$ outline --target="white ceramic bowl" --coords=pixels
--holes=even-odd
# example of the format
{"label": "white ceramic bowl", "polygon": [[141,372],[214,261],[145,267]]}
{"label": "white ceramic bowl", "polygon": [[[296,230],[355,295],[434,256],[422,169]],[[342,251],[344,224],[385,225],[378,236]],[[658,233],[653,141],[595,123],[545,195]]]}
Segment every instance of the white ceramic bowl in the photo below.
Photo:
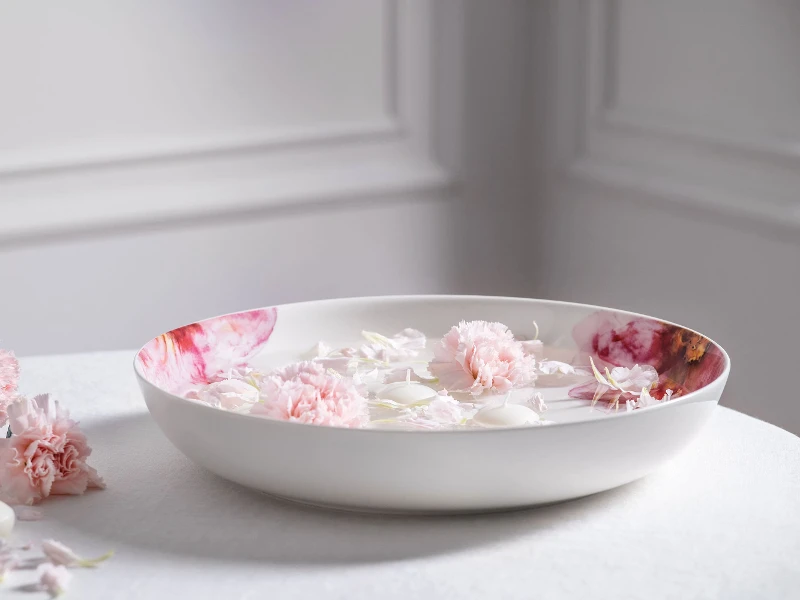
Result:
{"label": "white ceramic bowl", "polygon": [[[727,354],[710,340],[682,327],[640,315],[579,304],[516,298],[452,296],[406,296],[330,300],[293,304],[224,316],[179,328],[151,341],[137,355],[134,366],[149,410],[164,434],[190,459],[222,477],[251,488],[296,501],[350,509],[389,512],[453,512],[498,510],[563,501],[610,489],[644,477],[688,444],[712,414],[725,385],[731,367]],[[265,368],[291,362],[320,340],[347,346],[363,329],[392,333],[411,326],[437,339],[462,318],[504,322],[513,332],[529,334],[535,319],[546,344],[574,352],[580,347],[599,358],[658,363],[669,385],[683,394],[678,398],[631,412],[590,409],[588,400],[550,397],[547,418],[555,423],[545,426],[486,430],[446,431],[403,431],[337,428],[278,421],[225,411],[177,396],[176,379],[186,378],[197,365],[185,360],[188,340],[197,332],[212,326],[246,340],[248,324],[257,321],[259,343],[252,362]],[[213,360],[214,348],[200,348],[207,361]]]}

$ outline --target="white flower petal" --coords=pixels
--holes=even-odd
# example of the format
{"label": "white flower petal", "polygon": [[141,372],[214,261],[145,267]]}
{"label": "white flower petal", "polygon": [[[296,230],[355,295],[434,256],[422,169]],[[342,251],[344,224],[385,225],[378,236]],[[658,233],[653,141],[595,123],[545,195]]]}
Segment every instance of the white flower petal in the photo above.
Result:
{"label": "white flower petal", "polygon": [[539,369],[543,374],[548,375],[556,374],[563,375],[579,375],[585,372],[580,371],[570,364],[559,361],[551,360],[547,360],[539,362]]}
{"label": "white flower petal", "polygon": [[259,390],[247,382],[236,379],[224,379],[224,380],[208,384],[196,390],[193,390],[186,394],[187,398],[195,400],[220,408],[231,410],[254,404],[259,398]]}
{"label": "white flower petal", "polygon": [[542,341],[537,339],[538,340],[526,340],[520,341],[523,351],[528,355],[538,355],[542,353],[543,349],[543,345]]}
{"label": "white flower petal", "polygon": [[601,374],[596,367],[594,362],[591,356],[589,358],[592,371],[596,380],[602,385],[608,387],[606,388],[611,388],[615,387],[605,378]]}
{"label": "white flower petal", "polygon": [[548,409],[547,405],[544,400],[543,396],[541,392],[536,392],[533,397],[533,407],[536,412],[541,413],[547,411]]}
{"label": "white flower petal", "polygon": [[60,565],[72,567],[94,567],[113,556],[113,550],[99,557],[92,559],[85,559],[76,554],[73,550],[60,542],[49,539],[42,542],[42,551],[49,561],[55,565]]}
{"label": "white flower petal", "polygon": [[42,519],[43,515],[41,511],[25,505],[17,505],[13,507],[17,521],[38,521]]}
{"label": "white flower petal", "polygon": [[363,345],[358,349],[357,354],[362,357],[387,363],[390,362],[406,360],[416,357],[426,344],[426,337],[418,330],[407,328],[390,338],[376,332],[362,331],[362,335],[371,344]]}
{"label": "white flower petal", "polygon": [[319,341],[311,350],[306,353],[306,359],[322,358],[327,356],[331,353],[332,349],[329,345],[322,341]]}

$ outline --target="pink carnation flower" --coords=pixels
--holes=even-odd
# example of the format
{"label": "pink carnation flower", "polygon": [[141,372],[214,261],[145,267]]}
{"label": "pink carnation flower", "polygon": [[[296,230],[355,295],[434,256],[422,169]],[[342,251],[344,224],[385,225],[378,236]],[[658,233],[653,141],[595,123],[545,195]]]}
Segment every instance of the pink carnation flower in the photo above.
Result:
{"label": "pink carnation flower", "polygon": [[292,364],[274,373],[263,382],[261,389],[261,401],[251,409],[251,413],[276,419],[309,424],[356,428],[365,426],[369,420],[367,400],[351,379],[328,371],[323,365],[312,361],[306,361]]}
{"label": "pink carnation flower", "polygon": [[80,495],[88,488],[104,488],[105,484],[96,471],[85,463],[91,451],[85,436],[79,429],[76,422],[69,418],[68,412],[44,394],[31,400],[21,397],[7,408],[13,437],[0,440],[0,499],[7,503],[28,505],[36,503],[52,494]]}
{"label": "pink carnation flower", "polygon": [[7,422],[8,418],[7,411],[8,405],[16,399],[18,382],[20,373],[18,361],[12,352],[0,348],[0,427],[3,427]]}
{"label": "pink carnation flower", "polygon": [[476,396],[489,389],[503,394],[512,388],[530,384],[536,379],[535,366],[535,356],[529,354],[506,326],[497,322],[475,321],[468,322],[462,321],[458,326],[454,326],[434,348],[434,358],[429,365],[430,372],[439,379],[439,383],[446,388],[454,391],[469,392]]}

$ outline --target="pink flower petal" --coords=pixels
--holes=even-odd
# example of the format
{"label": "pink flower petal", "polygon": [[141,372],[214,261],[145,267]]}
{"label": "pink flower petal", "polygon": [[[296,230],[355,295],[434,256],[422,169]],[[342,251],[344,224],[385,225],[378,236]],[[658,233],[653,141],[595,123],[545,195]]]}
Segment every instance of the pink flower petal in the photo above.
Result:
{"label": "pink flower petal", "polygon": [[45,591],[49,593],[51,597],[55,597],[64,593],[67,589],[72,578],[72,574],[63,566],[56,566],[50,563],[45,563],[38,568],[39,580],[40,587]]}
{"label": "pink flower petal", "polygon": [[18,505],[13,507],[16,517],[17,521],[38,521],[42,519],[43,515],[41,511],[32,508],[28,506]]}
{"label": "pink flower petal", "polygon": [[85,463],[91,452],[85,436],[70,417],[67,411],[45,394],[30,400],[21,397],[9,407],[13,434],[10,438],[0,440],[0,498],[11,505],[29,505],[37,503],[52,494],[82,494],[89,485],[102,481],[94,470]]}

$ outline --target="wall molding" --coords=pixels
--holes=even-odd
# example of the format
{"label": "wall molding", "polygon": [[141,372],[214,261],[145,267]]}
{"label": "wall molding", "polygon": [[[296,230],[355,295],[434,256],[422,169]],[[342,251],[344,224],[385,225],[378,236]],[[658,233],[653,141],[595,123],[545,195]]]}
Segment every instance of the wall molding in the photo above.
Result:
{"label": "wall molding", "polygon": [[299,128],[281,131],[275,130],[259,132],[248,135],[216,136],[203,139],[164,141],[137,149],[120,148],[94,152],[90,150],[79,150],[71,152],[69,156],[54,159],[28,158],[23,157],[13,161],[7,160],[0,162],[0,183],[12,179],[20,179],[72,172],[85,172],[175,162],[182,162],[218,156],[249,155],[278,152],[291,148],[309,148],[344,143],[360,143],[366,140],[402,136],[402,129],[396,117],[391,118],[346,124],[342,123],[312,128]]}
{"label": "wall molding", "polygon": [[593,159],[578,159],[567,167],[558,171],[555,186],[558,191],[572,190],[595,202],[599,198],[605,201],[645,202],[669,210],[673,209],[692,210],[724,218],[731,224],[766,225],[769,231],[788,231],[792,239],[796,239],[796,232],[800,227],[800,210],[793,210],[771,204],[760,205],[752,203],[750,197],[738,196],[709,187],[697,186],[667,177],[644,175],[638,170]]}
{"label": "wall molding", "polygon": [[385,72],[388,99],[383,118],[282,131],[255,132],[250,135],[167,141],[145,147],[78,151],[56,159],[27,157],[0,163],[0,240],[156,221],[297,203],[324,202],[372,193],[377,197],[398,192],[444,190],[452,184],[452,176],[434,161],[430,62],[434,59],[431,25],[431,0],[386,0],[385,42],[387,46]]}
{"label": "wall molding", "polygon": [[618,77],[616,57],[619,11],[623,9],[618,0],[569,0],[558,3],[555,14],[556,71],[559,75],[554,87],[553,110],[557,113],[554,145],[557,149],[559,178],[576,177],[584,186],[590,181],[620,189],[624,188],[656,198],[675,200],[672,204],[734,214],[740,217],[797,226],[800,207],[796,190],[800,187],[800,145],[767,136],[752,136],[730,133],[709,125],[624,105],[615,94]]}

